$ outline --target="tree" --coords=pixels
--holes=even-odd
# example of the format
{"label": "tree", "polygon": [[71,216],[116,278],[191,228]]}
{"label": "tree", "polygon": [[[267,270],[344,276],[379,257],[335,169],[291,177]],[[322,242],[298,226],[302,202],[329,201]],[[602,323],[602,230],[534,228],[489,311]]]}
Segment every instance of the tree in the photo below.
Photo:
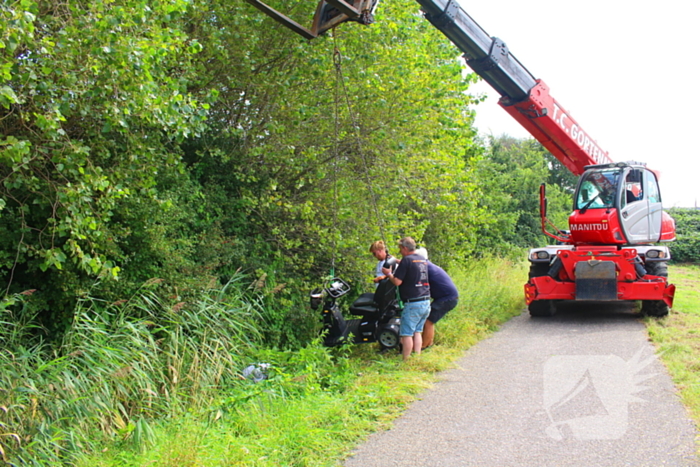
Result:
{"label": "tree", "polygon": [[[474,169],[471,97],[465,92],[475,76],[464,74],[458,51],[418,14],[416,4],[407,0],[385,5],[372,27],[345,25],[315,41],[303,41],[243,2],[194,1],[156,2],[147,7],[132,1],[48,4],[24,0],[3,8],[0,88],[3,226],[0,230],[0,274],[9,285],[6,292],[40,289],[32,298],[55,328],[70,322],[71,305],[85,293],[112,301],[127,297],[147,279],[160,278],[170,300],[186,300],[211,281],[224,281],[238,268],[288,285],[274,288],[277,302],[290,310],[307,282],[326,274],[334,263],[359,281],[366,275],[368,243],[382,236],[391,244],[394,238],[409,234],[430,245],[447,261],[464,258],[474,249],[475,231],[489,216],[477,205],[479,180]],[[307,2],[290,1],[283,4],[298,15]]]}
{"label": "tree", "polygon": [[162,168],[178,165],[177,142],[202,130],[207,103],[189,92],[184,84],[195,71],[190,60],[201,48],[181,30],[188,3],[183,1],[153,2],[145,9],[142,2],[130,1],[78,3],[50,3],[25,0],[0,7],[0,44],[0,159],[0,197],[4,203],[0,253],[0,275],[5,281],[7,294],[40,282],[42,306],[56,315],[70,309],[78,292],[86,290],[97,277],[116,277],[127,259],[119,254],[119,236],[125,233],[111,222],[126,200],[136,196],[146,202],[159,203],[157,185]]}
{"label": "tree", "polygon": [[518,139],[505,135],[488,138],[488,149],[480,163],[478,171],[483,185],[483,205],[494,214],[494,222],[480,234],[481,250],[493,250],[497,252],[504,252],[513,247],[519,248],[541,246],[546,244],[548,238],[542,234],[539,215],[539,184],[549,181],[555,181],[547,187],[548,207],[548,216],[559,228],[566,229],[571,202],[569,189],[575,184],[571,183],[572,178],[562,172],[561,165],[552,163],[553,157],[535,139]]}
{"label": "tree", "polygon": [[[346,268],[360,272],[369,242],[381,236],[397,238],[408,233],[421,239],[432,225],[444,243],[444,249],[462,256],[474,246],[469,239],[470,226],[479,224],[473,192],[476,185],[463,155],[473,143],[472,116],[467,106],[472,100],[464,92],[475,77],[464,74],[457,50],[417,14],[413,2],[394,2],[382,8],[375,24],[368,28],[346,25],[312,42],[304,41],[256,12],[246,17],[245,5],[235,12],[215,14],[216,24],[201,23],[198,40],[204,45],[201,65],[204,76],[214,76],[220,100],[212,107],[211,132],[187,150],[187,161],[205,176],[203,183],[226,187],[229,203],[244,207],[249,234],[261,236],[260,244],[287,252],[300,270],[322,270],[332,257],[341,257]],[[234,47],[244,36],[249,47],[243,52]],[[241,64],[233,70],[226,65],[233,61]],[[220,21],[237,26],[220,28]],[[215,35],[206,28],[222,31]],[[456,220],[446,219],[448,211]]]}

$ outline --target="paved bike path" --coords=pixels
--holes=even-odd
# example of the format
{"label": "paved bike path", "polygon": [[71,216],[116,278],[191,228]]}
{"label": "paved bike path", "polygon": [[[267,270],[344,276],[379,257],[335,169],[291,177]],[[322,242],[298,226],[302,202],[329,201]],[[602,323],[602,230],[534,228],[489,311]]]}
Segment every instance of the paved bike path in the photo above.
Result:
{"label": "paved bike path", "polygon": [[457,368],[444,372],[440,381],[398,419],[391,430],[374,434],[345,461],[345,467],[433,466],[440,467],[458,466],[501,467],[625,466],[644,467],[677,466],[681,467],[700,466],[696,453],[696,430],[680,400],[664,366],[657,359],[644,326],[628,307],[604,305],[587,308],[574,304],[552,318],[534,319],[525,313],[509,321],[494,335],[471,348],[459,362]]}

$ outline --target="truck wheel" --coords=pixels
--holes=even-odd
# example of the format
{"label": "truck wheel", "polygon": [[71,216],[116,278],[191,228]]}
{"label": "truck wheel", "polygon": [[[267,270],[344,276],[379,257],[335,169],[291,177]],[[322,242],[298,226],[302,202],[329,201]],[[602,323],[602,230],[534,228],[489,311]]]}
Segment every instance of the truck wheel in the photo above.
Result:
{"label": "truck wheel", "polygon": [[649,261],[644,266],[647,272],[647,274],[657,276],[668,278],[668,268],[666,262],[653,261],[655,262]]}
{"label": "truck wheel", "polygon": [[377,339],[381,346],[386,349],[393,349],[399,345],[399,337],[397,333],[390,329],[386,329],[379,332],[378,339]]}
{"label": "truck wheel", "polygon": [[667,304],[662,300],[643,300],[642,303],[641,313],[645,316],[656,317],[662,317],[667,316],[669,312],[669,308]]}
{"label": "truck wheel", "polygon": [[553,316],[556,312],[556,306],[554,300],[536,300],[531,303],[528,307],[531,316],[536,317],[549,317]]}
{"label": "truck wheel", "polygon": [[548,263],[531,263],[529,271],[529,280],[536,277],[547,276],[550,267]]}
{"label": "truck wheel", "polygon": [[[645,316],[658,317],[663,317],[668,315],[669,311],[668,305],[663,300],[643,300],[642,303],[641,313]],[[647,272],[647,274],[666,278],[668,277],[668,266],[666,262],[656,261],[649,261],[644,265]]]}

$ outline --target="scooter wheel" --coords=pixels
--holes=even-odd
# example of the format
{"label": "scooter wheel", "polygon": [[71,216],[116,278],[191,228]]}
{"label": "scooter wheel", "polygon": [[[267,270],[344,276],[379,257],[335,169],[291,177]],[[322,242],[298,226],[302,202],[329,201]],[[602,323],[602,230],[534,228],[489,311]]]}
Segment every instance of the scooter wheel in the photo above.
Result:
{"label": "scooter wheel", "polygon": [[381,346],[385,348],[391,349],[397,347],[399,344],[399,337],[397,333],[389,329],[385,329],[380,332],[377,339]]}

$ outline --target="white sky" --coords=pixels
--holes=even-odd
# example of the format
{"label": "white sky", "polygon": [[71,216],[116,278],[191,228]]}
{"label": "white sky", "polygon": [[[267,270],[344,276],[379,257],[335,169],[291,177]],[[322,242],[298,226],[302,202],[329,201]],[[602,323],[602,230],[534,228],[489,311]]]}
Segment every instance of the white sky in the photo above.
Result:
{"label": "white sky", "polygon": [[[663,2],[644,2],[628,0],[592,0],[577,3],[559,0],[540,0],[536,2],[517,0],[480,1],[459,0],[465,11],[490,35],[504,40],[512,54],[535,76],[547,84],[553,97],[564,106],[585,131],[616,161],[638,160],[661,173],[660,182],[664,207],[692,207],[700,204],[700,28],[700,2],[685,0],[667,0]],[[504,133],[517,137],[530,137],[528,133],[497,105],[498,94],[482,81],[469,91],[488,92],[488,99],[476,108],[476,125],[482,133],[497,135]]]}

